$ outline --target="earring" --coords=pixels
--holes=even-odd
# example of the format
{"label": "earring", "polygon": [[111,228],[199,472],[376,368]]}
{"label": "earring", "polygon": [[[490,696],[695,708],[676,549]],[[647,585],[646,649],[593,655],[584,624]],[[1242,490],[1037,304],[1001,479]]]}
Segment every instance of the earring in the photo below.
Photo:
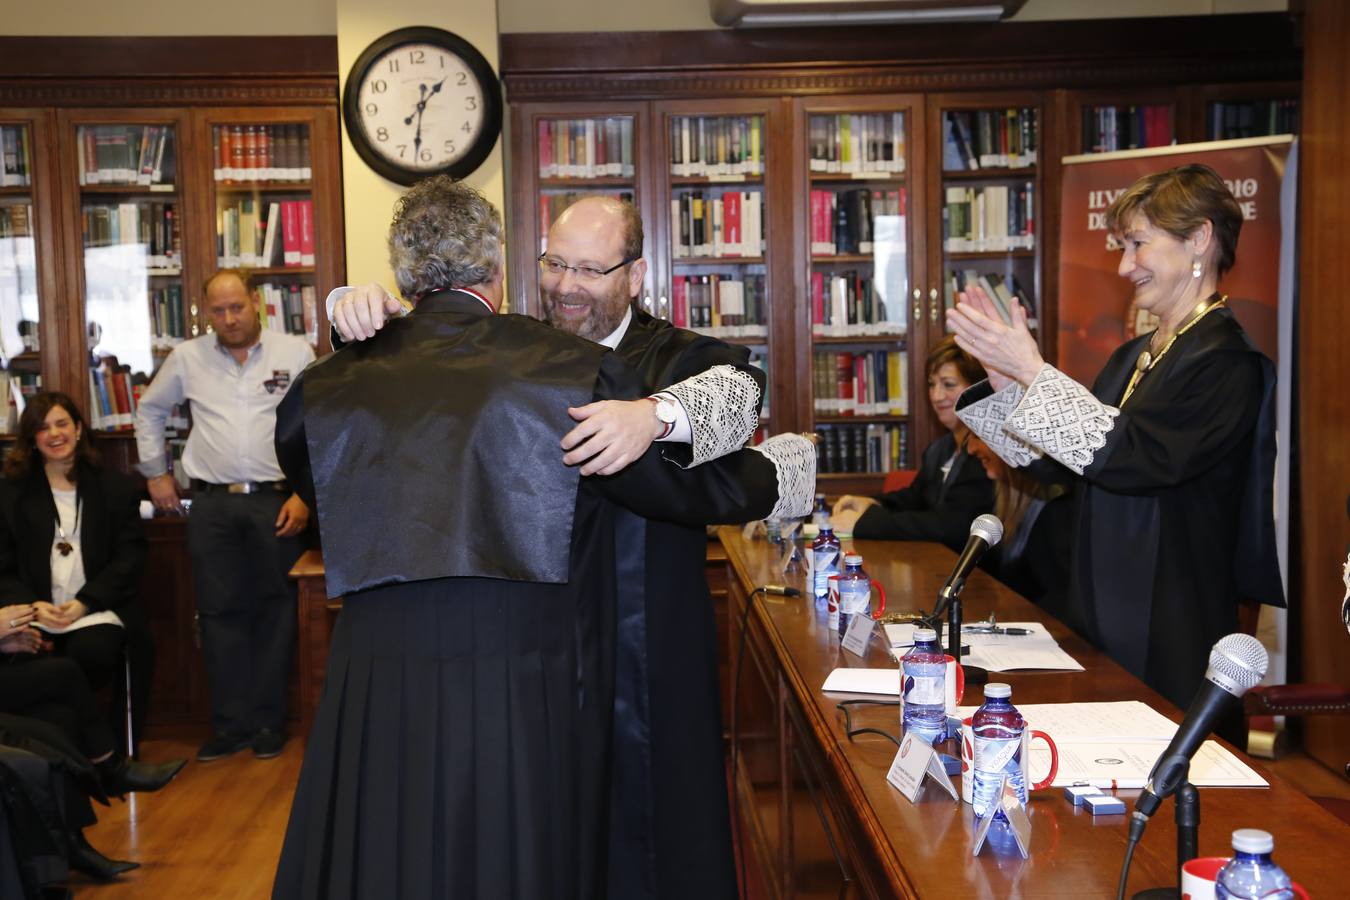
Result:
{"label": "earring", "polygon": [[1203,274],[1203,269],[1201,260],[1198,256],[1194,258],[1192,269],[1192,277],[1199,280]]}

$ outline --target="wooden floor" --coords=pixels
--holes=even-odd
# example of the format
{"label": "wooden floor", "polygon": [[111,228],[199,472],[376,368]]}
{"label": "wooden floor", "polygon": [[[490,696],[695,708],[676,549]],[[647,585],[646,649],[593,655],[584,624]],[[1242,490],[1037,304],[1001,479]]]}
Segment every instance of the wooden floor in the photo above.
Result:
{"label": "wooden floor", "polygon": [[[115,800],[112,809],[95,806],[100,822],[85,833],[93,845],[108,856],[140,861],[142,866],[109,886],[82,880],[75,883],[75,897],[108,900],[156,898],[188,898],[192,900],[261,900],[268,897],[303,753],[302,741],[291,740],[280,757],[259,762],[247,751],[206,765],[191,761],[172,785],[155,794],[132,795],[126,804]],[[1278,762],[1264,764],[1309,794],[1350,798],[1350,781],[1296,751]],[[142,744],[142,759],[159,762],[178,756],[192,757],[197,743],[178,740],[151,740]],[[765,895],[751,872],[751,895]]]}
{"label": "wooden floor", "polygon": [[187,898],[191,900],[258,900],[269,896],[303,753],[301,740],[289,740],[281,756],[259,761],[247,750],[229,758],[205,764],[193,760],[198,742],[146,740],[141,745],[141,759],[152,762],[185,756],[191,760],[173,783],[158,793],[129,795],[127,804],[114,799],[112,808],[94,806],[100,822],[85,832],[91,844],[109,857],[139,861],[142,867],[122,876],[115,884],[100,885],[84,879],[74,884],[76,897],[103,900],[162,898]]}

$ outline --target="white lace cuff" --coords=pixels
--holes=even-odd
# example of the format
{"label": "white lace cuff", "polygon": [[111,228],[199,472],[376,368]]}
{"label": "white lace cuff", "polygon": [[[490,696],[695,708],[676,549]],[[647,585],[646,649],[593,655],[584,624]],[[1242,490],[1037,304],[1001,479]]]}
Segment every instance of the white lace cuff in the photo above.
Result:
{"label": "white lace cuff", "polygon": [[1085,387],[1047,363],[1041,369],[1006,422],[1006,428],[1016,436],[1034,445],[1079,475],[1090,465],[1097,451],[1103,447],[1120,411],[1101,402]]}
{"label": "white lace cuff", "polygon": [[816,450],[814,444],[804,436],[790,433],[773,436],[751,449],[760,453],[773,463],[777,472],[778,499],[768,518],[800,518],[812,513],[816,479]]}
{"label": "white lace cuff", "polygon": [[980,439],[1000,456],[1006,463],[1015,468],[1026,466],[1042,456],[1041,451],[1007,430],[1006,422],[1023,398],[1025,390],[1019,383],[1014,382],[978,401],[957,409],[957,415]]}
{"label": "white lace cuff", "polygon": [[751,439],[758,424],[759,386],[749,374],[729,365],[718,365],[667,388],[664,392],[674,395],[686,412],[690,423],[692,458],[688,468],[741,449]]}

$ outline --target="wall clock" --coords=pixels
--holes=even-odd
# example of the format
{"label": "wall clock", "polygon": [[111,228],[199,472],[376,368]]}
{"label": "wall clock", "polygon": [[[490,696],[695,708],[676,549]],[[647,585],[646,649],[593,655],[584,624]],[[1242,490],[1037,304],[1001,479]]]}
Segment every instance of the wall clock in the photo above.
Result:
{"label": "wall clock", "polygon": [[350,138],[359,156],[378,174],[406,186],[430,175],[447,174],[459,179],[471,173],[486,159],[499,137],[502,114],[501,92],[497,76],[481,53],[463,38],[444,30],[428,27],[410,27],[391,32],[374,41],[358,58],[348,76],[343,99],[344,119]]}

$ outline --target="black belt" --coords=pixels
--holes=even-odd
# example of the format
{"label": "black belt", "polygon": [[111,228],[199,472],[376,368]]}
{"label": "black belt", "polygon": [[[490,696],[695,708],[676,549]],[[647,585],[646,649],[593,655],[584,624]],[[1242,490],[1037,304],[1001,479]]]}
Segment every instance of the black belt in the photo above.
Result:
{"label": "black belt", "polygon": [[211,483],[192,478],[191,483],[192,490],[208,493],[251,494],[269,492],[289,493],[290,489],[286,481],[271,481],[261,482],[251,481],[222,484]]}

